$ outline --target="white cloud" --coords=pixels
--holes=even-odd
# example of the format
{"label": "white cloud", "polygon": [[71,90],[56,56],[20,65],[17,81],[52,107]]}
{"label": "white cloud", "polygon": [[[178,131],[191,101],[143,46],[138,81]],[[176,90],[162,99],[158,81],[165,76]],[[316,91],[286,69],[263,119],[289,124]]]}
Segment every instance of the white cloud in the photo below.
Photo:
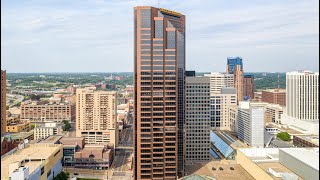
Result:
{"label": "white cloud", "polygon": [[[1,48],[7,52],[2,57],[10,60],[5,63],[6,68],[16,71],[34,71],[32,65],[19,69],[16,65],[28,54],[33,61],[42,63],[43,71],[51,71],[52,69],[43,59],[66,63],[70,70],[64,69],[64,71],[115,71],[132,71],[133,53],[133,7],[137,5],[147,5],[158,6],[158,0],[123,0],[119,1],[101,0],[61,1],[38,1],[19,6],[19,4],[9,5],[11,1],[6,0],[5,6],[2,6]],[[302,63],[314,68],[315,61],[320,56],[317,50],[319,41],[319,9],[317,1],[279,1],[258,3],[250,2],[228,2],[216,0],[197,0],[179,1],[159,0],[160,6],[187,14],[187,66],[195,66],[197,71],[207,71],[216,70],[207,65],[212,64],[224,72],[226,57],[237,55],[249,58],[248,60],[244,59],[245,67],[250,71],[260,71],[262,66],[254,66],[249,57],[254,57],[263,63],[272,58],[271,63],[276,62],[280,59],[288,58],[287,62],[292,61],[299,63],[303,57],[308,58]],[[286,64],[278,67],[280,71],[291,71],[294,67]],[[274,66],[267,64],[263,64],[267,71],[273,71]],[[92,62],[89,66],[81,64],[88,59]],[[291,50],[300,50],[298,55]],[[310,49],[314,52],[311,56]],[[125,68],[123,64],[129,64]]]}

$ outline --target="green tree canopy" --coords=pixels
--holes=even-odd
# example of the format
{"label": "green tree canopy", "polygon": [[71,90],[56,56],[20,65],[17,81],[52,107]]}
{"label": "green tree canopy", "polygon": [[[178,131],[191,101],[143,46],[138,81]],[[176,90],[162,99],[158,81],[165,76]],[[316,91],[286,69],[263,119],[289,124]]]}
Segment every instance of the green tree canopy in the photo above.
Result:
{"label": "green tree canopy", "polygon": [[290,139],[291,139],[289,134],[286,132],[281,132],[277,134],[277,138],[279,138],[281,140],[286,141],[290,141]]}

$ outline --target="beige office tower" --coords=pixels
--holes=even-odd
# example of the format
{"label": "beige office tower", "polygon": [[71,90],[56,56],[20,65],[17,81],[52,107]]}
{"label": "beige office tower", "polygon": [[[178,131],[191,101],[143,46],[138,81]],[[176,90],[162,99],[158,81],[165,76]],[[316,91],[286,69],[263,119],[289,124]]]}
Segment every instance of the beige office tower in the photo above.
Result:
{"label": "beige office tower", "polygon": [[226,74],[215,72],[210,73],[212,74],[204,74],[205,77],[210,77],[210,93],[213,94],[220,94],[221,89],[224,87],[234,87],[234,75],[232,74]]}
{"label": "beige office tower", "polygon": [[134,75],[134,92],[135,96],[134,117],[134,179],[173,180],[184,174],[185,149],[184,142],[185,96],[185,16],[179,13],[164,9],[147,6],[140,6],[134,8]]}
{"label": "beige office tower", "polygon": [[97,91],[95,87],[87,87],[87,88],[76,89],[76,137],[84,137],[87,144],[108,144],[114,147],[118,146],[118,129],[116,125],[117,119],[117,93],[109,91]]}
{"label": "beige office tower", "polygon": [[[233,106],[237,106],[237,95],[236,90],[235,88],[225,87],[221,89],[220,98],[220,102],[221,104],[220,109],[220,113],[221,121],[219,129],[222,130],[227,130],[231,131],[231,128],[233,124],[233,122],[230,122],[230,115],[229,108]],[[216,117],[218,117],[217,112],[218,112],[216,108]],[[214,110],[213,108],[212,110]]]}
{"label": "beige office tower", "polygon": [[241,57],[228,57],[227,60],[227,74],[233,74],[234,76],[234,87],[236,88],[237,92],[238,103],[239,102],[244,100],[244,75],[242,59]]}
{"label": "beige office tower", "polygon": [[214,72],[210,73],[212,74],[204,74],[205,77],[210,77],[210,125],[211,129],[216,130],[226,130],[230,129],[229,116],[228,110],[228,106],[235,105],[237,105],[237,92],[235,88],[234,87],[234,75],[232,74],[225,74]]}
{"label": "beige office tower", "polygon": [[6,133],[6,125],[7,127],[6,118],[6,72],[5,70],[1,70],[1,135],[5,133]]}

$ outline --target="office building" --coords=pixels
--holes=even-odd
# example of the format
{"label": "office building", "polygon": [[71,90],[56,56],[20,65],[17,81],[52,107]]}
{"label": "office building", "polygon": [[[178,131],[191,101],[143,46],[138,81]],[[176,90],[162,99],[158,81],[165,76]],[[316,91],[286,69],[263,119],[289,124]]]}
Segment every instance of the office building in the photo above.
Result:
{"label": "office building", "polygon": [[286,90],[284,89],[269,89],[265,90],[262,90],[261,95],[261,101],[263,102],[267,102],[273,104],[278,104],[282,106],[286,106]]}
{"label": "office building", "polygon": [[287,101],[286,111],[288,116],[302,120],[311,121],[315,120],[319,121],[319,73],[315,73],[308,71],[302,72],[288,72],[286,75],[286,103]]}
{"label": "office building", "polygon": [[111,91],[96,91],[95,87],[88,87],[86,88],[78,88],[76,91],[77,98],[76,109],[76,137],[84,137],[87,144],[103,144],[108,145],[115,147],[118,145],[118,129],[116,124],[117,122],[117,92]]}
{"label": "office building", "polygon": [[1,70],[1,135],[5,133],[6,131],[6,123],[7,125],[6,120],[6,72],[5,70]]}
{"label": "office building", "polygon": [[227,60],[227,74],[233,74],[234,76],[234,86],[237,90],[237,94],[238,102],[244,100],[243,98],[244,92],[243,87],[244,89],[244,75],[242,58],[240,57],[228,57]]}
{"label": "office building", "polygon": [[31,180],[36,179],[43,180],[52,179],[58,175],[62,170],[62,162],[63,152],[61,144],[19,144],[18,148],[2,156],[1,161],[1,179],[13,179],[11,180],[18,179],[29,179]]}
{"label": "office building", "polygon": [[268,124],[272,123],[281,124],[281,119],[283,113],[284,115],[285,109],[285,107],[281,106],[278,104],[267,104],[265,107],[265,123]]}
{"label": "office building", "polygon": [[174,179],[184,174],[184,165],[185,153],[184,136],[185,104],[185,16],[179,13],[164,9],[145,6],[139,6],[134,8],[134,75],[135,100],[134,115],[134,175],[135,179]]}
{"label": "office building", "polygon": [[31,123],[28,121],[21,121],[20,119],[20,115],[10,114],[12,113],[8,112],[7,113],[6,122],[7,120],[6,128],[6,132],[16,133],[23,132],[29,132],[31,129]]}
{"label": "office building", "polygon": [[228,106],[233,105],[237,105],[237,96],[236,89],[232,87],[234,87],[234,75],[232,74],[225,74],[214,72],[210,73],[212,74],[204,74],[204,77],[209,77],[210,79],[210,123],[211,129],[228,129],[227,126],[229,127],[229,120],[227,110]]}
{"label": "office building", "polygon": [[238,130],[237,135],[238,133],[238,138],[243,141],[248,145],[252,147],[264,147],[264,130],[265,132],[264,123],[264,108],[258,105],[256,106],[247,102],[240,102],[239,104],[237,116]]}
{"label": "office building", "polygon": [[50,136],[55,135],[62,135],[63,128],[63,124],[57,123],[45,123],[43,124],[36,124],[35,128],[34,129],[34,139],[37,140],[45,139]]}
{"label": "office building", "polygon": [[210,160],[209,151],[210,124],[210,77],[192,77],[186,76],[186,138],[186,161],[199,161]]}
{"label": "office building", "polygon": [[238,124],[237,122],[237,118],[238,106],[234,105],[228,107],[229,119],[229,130],[232,132],[237,132],[237,127],[238,129],[237,125]]}
{"label": "office building", "polygon": [[300,129],[306,130],[313,134],[319,134],[319,72],[302,71],[304,72],[288,72],[286,75],[286,114],[283,115],[281,121],[284,124],[297,127]]}
{"label": "office building", "polygon": [[254,83],[254,76],[252,75],[244,75],[244,85],[243,89],[244,93],[244,100],[250,100],[254,99],[255,84]]}
{"label": "office building", "polygon": [[[211,129],[218,130],[229,130],[229,125],[230,127],[229,121],[229,117],[228,108],[231,106],[236,106],[237,104],[237,96],[236,89],[232,87],[222,87],[217,95],[215,92],[214,94],[210,93],[210,123]],[[211,85],[210,88],[212,89]]]}
{"label": "office building", "polygon": [[204,76],[209,77],[210,77],[210,92],[212,95],[216,94],[220,94],[221,88],[226,87],[234,87],[234,75],[232,74],[225,74],[214,72],[210,73],[212,74],[204,74]]}
{"label": "office building", "polygon": [[31,123],[29,122],[16,122],[18,123],[14,123],[8,124],[6,128],[7,128],[6,131],[7,132],[19,133],[20,132],[27,132],[31,130]]}
{"label": "office building", "polygon": [[[229,110],[230,107],[238,105],[237,104],[237,93],[235,88],[228,88],[226,87],[221,89],[220,98],[220,111],[219,113],[219,109],[218,100],[216,100],[216,107],[213,109],[212,110],[213,114],[210,115],[217,115],[216,118],[220,114],[221,119],[220,126],[219,130],[230,130],[230,128],[233,124],[233,122],[230,123]],[[216,114],[214,114],[213,110],[214,111],[216,111]],[[212,103],[214,102],[210,102]],[[212,104],[211,105],[212,108]],[[217,127],[219,127],[218,125]]]}
{"label": "office building", "polygon": [[50,104],[46,102],[42,101],[37,101],[39,102],[22,102],[20,108],[21,108],[21,112],[20,116],[21,120],[28,120],[32,122],[61,122],[64,120],[70,121],[74,121],[75,117],[75,105],[70,103],[66,103]]}

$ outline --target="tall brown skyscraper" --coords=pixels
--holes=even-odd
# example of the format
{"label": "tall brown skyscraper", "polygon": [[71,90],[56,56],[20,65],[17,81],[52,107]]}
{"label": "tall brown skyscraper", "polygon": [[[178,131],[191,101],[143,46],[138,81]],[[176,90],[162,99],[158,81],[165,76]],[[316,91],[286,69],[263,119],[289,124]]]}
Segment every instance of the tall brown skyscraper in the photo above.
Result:
{"label": "tall brown skyscraper", "polygon": [[238,102],[244,100],[244,89],[243,91],[244,85],[244,76],[242,58],[240,57],[231,57],[227,58],[227,74],[233,74],[234,76],[234,85],[237,91],[237,94]]}
{"label": "tall brown skyscraper", "polygon": [[6,118],[6,72],[5,70],[1,70],[1,135],[5,133],[6,131],[6,125],[7,127]]}
{"label": "tall brown skyscraper", "polygon": [[134,7],[134,12],[135,16],[134,21],[134,41],[135,45],[134,62],[135,103],[134,110],[134,173],[135,179],[161,179],[172,180],[177,179],[177,176],[182,176],[184,171],[185,148],[184,145],[184,132],[185,90],[185,16],[179,13],[164,9],[145,6]]}
{"label": "tall brown skyscraper", "polygon": [[255,84],[254,83],[254,76],[252,75],[244,75],[244,97],[245,101],[247,99],[254,99]]}

